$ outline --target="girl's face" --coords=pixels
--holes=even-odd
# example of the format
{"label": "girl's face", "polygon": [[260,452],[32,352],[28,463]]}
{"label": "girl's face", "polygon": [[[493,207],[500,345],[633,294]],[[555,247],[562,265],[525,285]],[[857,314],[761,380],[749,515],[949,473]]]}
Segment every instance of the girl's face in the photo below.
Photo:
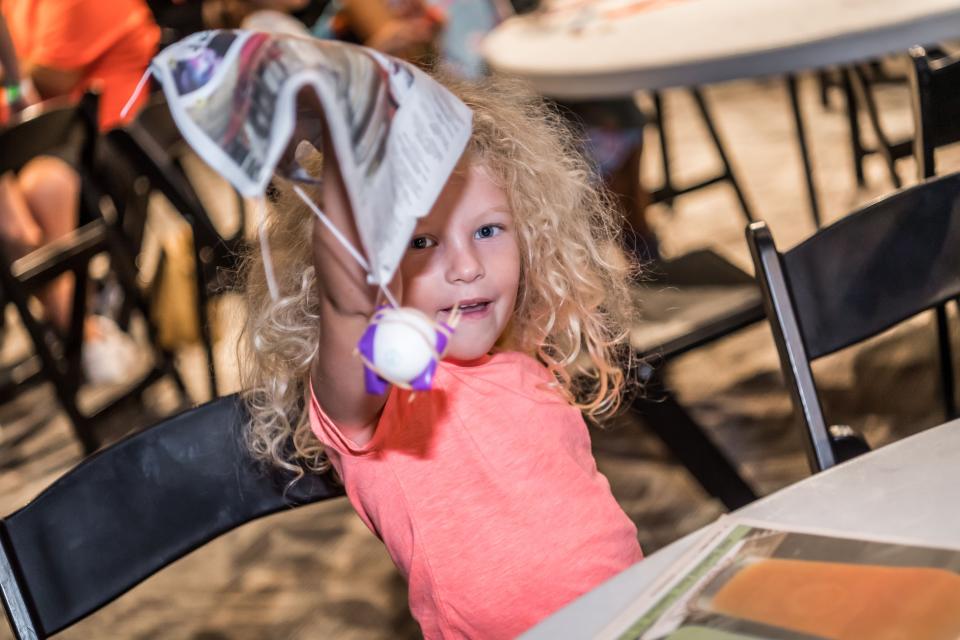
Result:
{"label": "girl's face", "polygon": [[518,291],[520,274],[520,255],[515,226],[506,195],[490,178],[482,166],[461,161],[456,172],[451,176],[429,214],[418,221],[414,236],[401,264],[403,305],[415,307],[438,321],[446,320],[454,306],[459,306],[462,314],[447,353],[447,358],[463,361],[473,360],[489,353],[504,331],[513,313]]}

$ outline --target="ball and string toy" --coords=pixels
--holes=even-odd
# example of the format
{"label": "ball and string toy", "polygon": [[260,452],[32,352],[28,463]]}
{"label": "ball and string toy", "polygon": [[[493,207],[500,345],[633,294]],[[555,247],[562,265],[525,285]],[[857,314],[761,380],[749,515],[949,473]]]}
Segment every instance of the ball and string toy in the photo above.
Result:
{"label": "ball and string toy", "polygon": [[[445,322],[436,321],[418,309],[401,306],[387,287],[381,283],[377,284],[388,303],[377,308],[353,352],[363,362],[366,393],[380,395],[386,392],[391,384],[413,392],[430,390],[438,363],[443,359],[462,312],[456,304]],[[295,184],[292,189],[364,270],[370,273],[370,268],[363,256],[329,219],[301,187]],[[273,296],[277,287],[269,256],[269,247],[265,234],[261,233],[261,245],[268,285]]]}

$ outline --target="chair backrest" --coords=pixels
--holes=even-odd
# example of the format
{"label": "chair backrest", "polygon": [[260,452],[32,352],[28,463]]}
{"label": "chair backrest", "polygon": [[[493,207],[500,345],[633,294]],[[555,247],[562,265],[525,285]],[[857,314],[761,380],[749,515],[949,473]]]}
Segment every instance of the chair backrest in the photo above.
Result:
{"label": "chair backrest", "polygon": [[922,47],[913,47],[910,51],[913,67],[911,78],[911,86],[913,95],[915,124],[914,151],[919,175],[921,179],[932,177],[935,173],[934,150],[938,147],[960,141],[960,90],[960,56],[950,55],[934,58]]}
{"label": "chair backrest", "polygon": [[108,144],[125,158],[137,172],[146,177],[154,188],[161,191],[192,227],[198,246],[214,249],[234,249],[228,245],[240,240],[243,232],[243,224],[234,238],[225,238],[219,233],[176,157],[177,146],[183,143],[183,139],[162,96],[157,95],[142,109],[135,120],[127,125],[108,132],[107,137]]}
{"label": "chair backrest", "polygon": [[77,103],[60,100],[51,100],[31,107],[12,119],[8,126],[0,132],[0,148],[4,149],[0,157],[0,175],[9,171],[17,172],[32,159],[41,154],[66,147],[74,149],[80,156],[81,164],[92,156],[97,133],[96,129],[98,101],[97,94],[88,93]]}
{"label": "chair backrest", "polygon": [[779,253],[765,223],[754,223],[747,228],[747,237],[787,384],[808,432],[808,454],[814,471],[832,466],[835,461],[809,362],[866,339],[919,313],[960,295],[960,174],[951,174],[895,193],[870,204],[831,225],[785,253]]}
{"label": "chair backrest", "polygon": [[75,623],[169,564],[221,534],[251,520],[282,510],[343,495],[342,488],[327,476],[307,475],[286,491],[289,478],[264,473],[244,449],[242,429],[247,417],[239,397],[234,394],[188,411],[123,440],[84,460],[23,508],[0,521],[0,588],[7,613],[19,638],[44,638]]}
{"label": "chair backrest", "polygon": [[[106,190],[96,167],[97,151],[101,148],[97,125],[97,95],[88,93],[75,105],[65,106],[48,103],[24,111],[9,127],[0,132],[0,171],[18,171],[36,156],[53,153],[67,160],[80,178],[79,224],[76,229],[21,256],[10,255],[6,243],[0,243],[0,283],[6,300],[14,303],[42,367],[41,374],[52,386],[86,453],[98,447],[94,424],[127,398],[140,395],[146,387],[164,375],[170,375],[180,393],[184,393],[182,382],[173,365],[172,355],[157,345],[155,329],[138,283],[134,255],[129,243],[104,209]],[[141,313],[154,357],[146,376],[132,378],[125,391],[113,394],[111,401],[94,403],[78,402],[80,388],[85,382],[82,363],[82,348],[88,301],[88,282],[95,276],[90,267],[96,255],[109,254],[109,277],[117,282],[125,304]],[[68,327],[57,327],[33,310],[32,297],[44,285],[68,272],[73,276],[73,300]]]}
{"label": "chair backrest", "polygon": [[[32,106],[12,119],[9,126],[0,132],[0,174],[20,171],[28,162],[41,155],[53,153],[72,160],[80,178],[79,222],[82,226],[100,217],[97,191],[87,171],[94,156],[98,136],[96,127],[99,97],[95,93],[86,93],[79,102],[56,99]],[[86,263],[83,259],[85,244],[79,239],[75,244],[81,258],[77,260],[59,260],[65,267],[60,271],[47,270],[48,276],[44,282],[68,269],[72,271],[76,282],[73,314],[63,337],[48,324],[26,314],[29,290],[21,289],[19,280],[13,272],[14,258],[6,245],[0,244],[0,281],[5,290],[7,300],[17,304],[34,344],[58,345],[60,362],[47,361],[44,366],[48,371],[62,364],[64,370],[78,370],[84,318],[86,314],[86,297],[78,294],[85,289],[87,281]],[[61,238],[61,243],[70,244],[74,238]],[[33,260],[33,264],[38,267],[43,261]],[[34,252],[35,257],[45,256]]]}

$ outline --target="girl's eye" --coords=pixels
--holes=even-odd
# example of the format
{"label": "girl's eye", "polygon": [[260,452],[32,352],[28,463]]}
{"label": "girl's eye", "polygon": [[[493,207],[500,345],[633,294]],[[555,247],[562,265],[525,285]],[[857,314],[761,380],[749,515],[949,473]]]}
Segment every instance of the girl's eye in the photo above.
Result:
{"label": "girl's eye", "polygon": [[478,239],[486,239],[494,237],[503,231],[503,228],[499,225],[485,225],[476,230],[475,237]]}
{"label": "girl's eye", "polygon": [[412,239],[410,245],[410,249],[424,249],[432,247],[436,245],[436,242],[430,238],[425,236],[420,236]]}

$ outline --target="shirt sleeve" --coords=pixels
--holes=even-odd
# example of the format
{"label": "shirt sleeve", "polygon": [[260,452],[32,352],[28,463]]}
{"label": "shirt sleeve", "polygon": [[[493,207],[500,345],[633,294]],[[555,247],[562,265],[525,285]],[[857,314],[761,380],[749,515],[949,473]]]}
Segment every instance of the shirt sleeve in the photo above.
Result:
{"label": "shirt sleeve", "polygon": [[77,69],[85,67],[105,53],[129,28],[129,20],[136,15],[137,11],[128,11],[130,3],[98,0],[33,0],[39,2],[34,18],[32,42],[36,43],[31,54],[30,63],[59,69]]}
{"label": "shirt sleeve", "polygon": [[309,416],[311,429],[323,446],[345,456],[364,456],[375,452],[379,449],[385,429],[383,416],[388,415],[388,409],[393,400],[394,394],[392,390],[377,425],[374,435],[369,442],[363,445],[359,445],[345,435],[342,431],[325,413],[314,395],[312,382],[310,388],[310,401]]}

